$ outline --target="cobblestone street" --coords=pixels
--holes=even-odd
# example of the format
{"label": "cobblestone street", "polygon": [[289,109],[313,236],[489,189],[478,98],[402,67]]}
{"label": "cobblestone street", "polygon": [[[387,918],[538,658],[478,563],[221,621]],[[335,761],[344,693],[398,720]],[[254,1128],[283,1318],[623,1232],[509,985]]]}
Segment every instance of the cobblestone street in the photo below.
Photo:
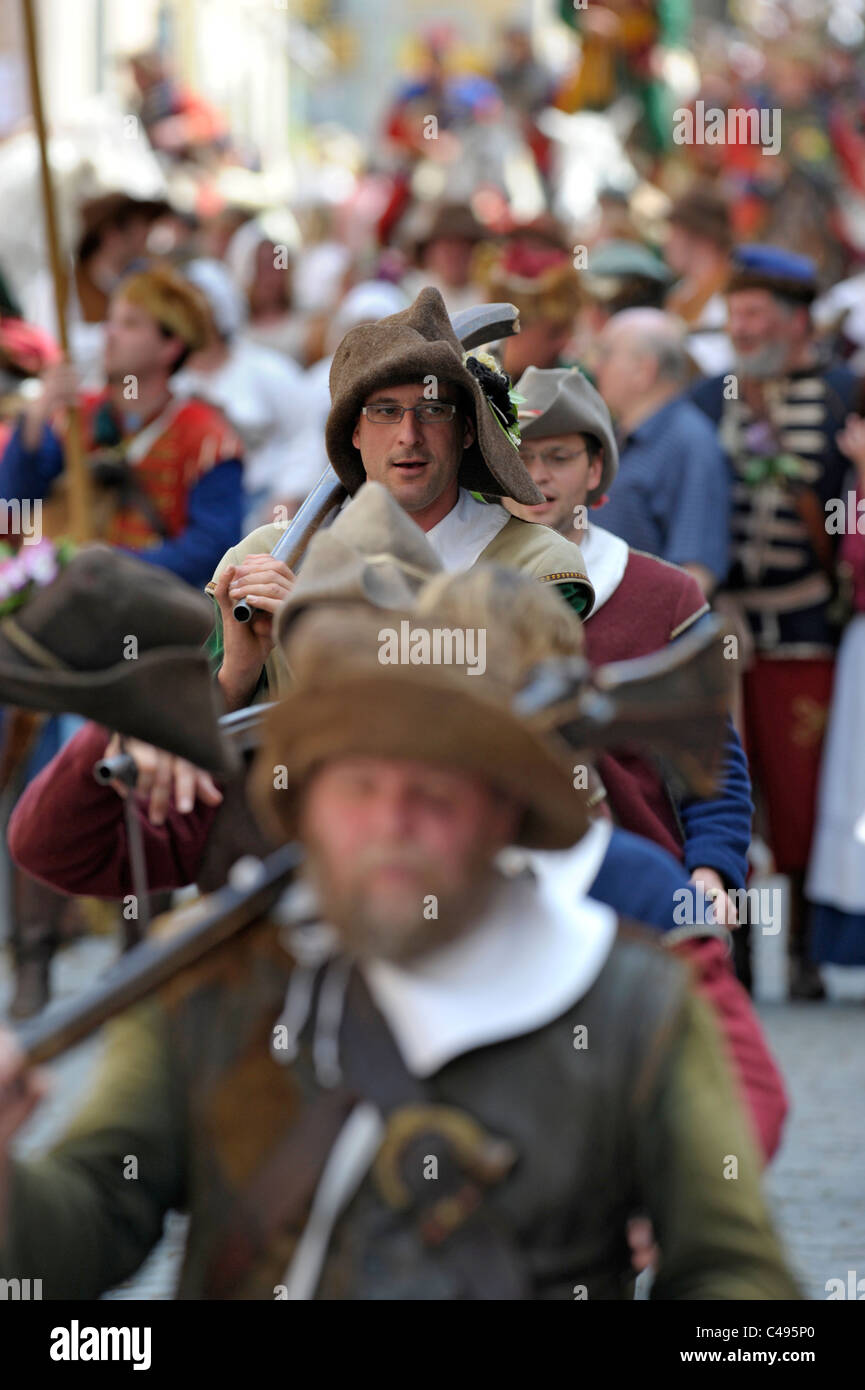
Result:
{"label": "cobblestone street", "polygon": [[[865,1005],[791,1003],[764,1006],[760,1012],[786,1081],[792,1107],[783,1145],[770,1170],[767,1187],[780,1232],[806,1297],[824,1300],[827,1279],[840,1278],[846,1284],[849,1269],[865,1279],[865,1185],[862,1168],[865,1151],[865,1088],[862,1081],[865,1058]],[[73,1113],[98,1061],[100,1042],[96,1038],[64,1056],[52,1069],[56,1077],[53,1093],[25,1133],[20,1148],[28,1154],[44,1147]],[[170,1299],[182,1249],[184,1221],[172,1216],[162,1243],[133,1281],[110,1296],[118,1298]],[[110,939],[96,937],[79,942],[62,953],[55,967],[57,998],[68,997],[110,964],[116,948]],[[5,1012],[10,983],[7,959],[3,954],[0,972],[0,1011]]]}

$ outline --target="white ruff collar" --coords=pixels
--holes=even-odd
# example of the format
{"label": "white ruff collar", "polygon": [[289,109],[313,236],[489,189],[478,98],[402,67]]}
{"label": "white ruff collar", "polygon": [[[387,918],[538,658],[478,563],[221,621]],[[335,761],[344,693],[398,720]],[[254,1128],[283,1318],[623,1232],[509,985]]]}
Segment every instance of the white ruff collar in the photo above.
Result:
{"label": "white ruff collar", "polygon": [[586,621],[590,621],[592,617],[617,589],[624,575],[629,556],[629,549],[626,542],[591,521],[585,530],[581,530],[576,537],[584,560],[589,578],[595,590],[595,600],[593,608]]}
{"label": "white ruff collar", "polygon": [[465,488],[460,488],[458,501],[449,513],[425,534],[445,570],[456,573],[465,572],[475,564],[481,554],[510,519],[510,514],[500,505],[480,503]]}
{"label": "white ruff collar", "polygon": [[582,896],[606,851],[611,828],[598,821],[575,849],[560,853],[514,857],[513,867],[527,860],[537,872],[503,880],[482,920],[467,935],[404,966],[382,961],[367,962],[361,968],[374,999],[392,1031],[408,1068],[418,1077],[430,1076],[451,1060],[474,1049],[531,1032],[551,1022],[582,997],[598,977],[614,941],[617,919],[613,910]]}

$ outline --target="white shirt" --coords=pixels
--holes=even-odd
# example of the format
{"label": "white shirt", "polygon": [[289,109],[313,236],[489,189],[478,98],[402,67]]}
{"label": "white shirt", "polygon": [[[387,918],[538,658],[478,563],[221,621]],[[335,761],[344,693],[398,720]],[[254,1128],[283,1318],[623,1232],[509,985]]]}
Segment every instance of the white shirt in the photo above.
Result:
{"label": "white shirt", "polygon": [[574,534],[574,539],[578,542],[588,575],[595,591],[595,600],[593,608],[586,621],[591,621],[592,617],[617,589],[623,578],[629,557],[629,547],[621,538],[593,523],[589,523],[587,527]]}
{"label": "white shirt", "polygon": [[460,488],[458,500],[453,509],[426,534],[426,538],[436,553],[444,569],[449,572],[461,573],[467,571],[475,564],[482,553],[509,520],[509,513],[499,505],[478,502],[467,489]]}
{"label": "white shirt", "polygon": [[306,480],[297,488],[286,464],[286,455],[305,419],[304,374],[298,366],[279,354],[240,336],[232,342],[227,361],[214,372],[204,373],[184,368],[173,379],[173,390],[186,397],[196,395],[221,409],[243,440],[245,450],[244,467],[244,488],[248,495],[266,490],[275,496],[287,497],[302,493]]}

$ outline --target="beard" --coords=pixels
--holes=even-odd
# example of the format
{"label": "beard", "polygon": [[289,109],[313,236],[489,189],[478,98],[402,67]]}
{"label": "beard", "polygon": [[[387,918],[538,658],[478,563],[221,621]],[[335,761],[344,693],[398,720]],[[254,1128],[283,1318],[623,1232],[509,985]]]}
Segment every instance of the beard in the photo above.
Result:
{"label": "beard", "polygon": [[750,353],[736,353],[735,371],[745,379],[760,380],[770,380],[783,374],[787,359],[788,347],[783,343],[768,344]]}
{"label": "beard", "polygon": [[359,960],[379,959],[399,963],[415,959],[465,934],[484,907],[493,889],[493,851],[479,864],[476,856],[468,870],[455,883],[452,872],[446,877],[428,856],[413,846],[367,848],[354,858],[350,867],[340,864],[339,873],[321,844],[307,842],[307,869],[318,896],[322,919],[335,928],[346,951]]}

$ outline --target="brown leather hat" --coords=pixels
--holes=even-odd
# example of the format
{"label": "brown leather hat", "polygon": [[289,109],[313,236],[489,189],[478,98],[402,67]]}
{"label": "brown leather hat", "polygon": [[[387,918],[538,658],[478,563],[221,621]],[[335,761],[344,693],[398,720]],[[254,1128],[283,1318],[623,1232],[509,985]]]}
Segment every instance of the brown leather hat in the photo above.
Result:
{"label": "brown leather hat", "polygon": [[525,504],[537,504],[544,500],[519,458],[518,451],[496,419],[477,378],[464,365],[462,347],[455,334],[440,292],[427,286],[409,308],[372,324],[358,326],[345,335],[334,356],[330,374],[331,406],[325,433],[328,456],[338,476],[350,493],[356,492],[366,479],[361,455],[351,442],[358,415],[368,395],[383,386],[419,382],[432,375],[440,385],[449,382],[462,388],[472,405],[477,439],[464,453],[458,475],[461,486],[490,495],[509,497]]}

